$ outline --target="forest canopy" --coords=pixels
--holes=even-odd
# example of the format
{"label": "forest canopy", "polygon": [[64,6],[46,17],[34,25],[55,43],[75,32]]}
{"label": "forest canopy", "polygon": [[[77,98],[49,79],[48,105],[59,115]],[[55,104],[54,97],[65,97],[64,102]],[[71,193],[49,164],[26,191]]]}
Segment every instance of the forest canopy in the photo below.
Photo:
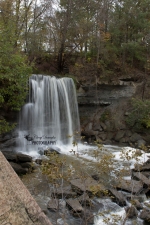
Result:
{"label": "forest canopy", "polygon": [[74,71],[82,69],[85,66],[95,69],[95,73],[104,75],[103,76],[127,73],[130,70],[137,69],[145,73],[149,73],[150,67],[150,0],[56,0],[0,0],[0,93],[0,104],[1,108],[19,109],[24,101],[27,89],[26,84],[29,76],[32,72],[30,64],[35,63],[35,72],[42,72],[62,74],[69,70],[66,68],[71,64],[75,69]]}
{"label": "forest canopy", "polygon": [[0,0],[0,13],[1,23],[3,23],[8,30],[13,29],[13,34],[15,38],[13,41],[16,47],[19,47],[21,51],[25,53],[31,60],[35,60],[41,56],[46,55],[45,60],[49,60],[53,57],[56,64],[57,72],[61,73],[65,66],[65,62],[73,54],[83,57],[89,62],[94,61],[97,65],[103,69],[113,70],[120,67],[125,70],[126,65],[133,67],[136,65],[139,69],[143,70],[148,67],[149,58],[150,30],[150,0],[117,0],[59,0],[5,0]]}

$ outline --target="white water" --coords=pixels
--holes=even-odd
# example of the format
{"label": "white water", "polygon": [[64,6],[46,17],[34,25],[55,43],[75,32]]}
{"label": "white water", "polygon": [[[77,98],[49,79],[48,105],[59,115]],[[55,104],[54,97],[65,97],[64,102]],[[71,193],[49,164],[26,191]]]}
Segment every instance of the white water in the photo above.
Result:
{"label": "white water", "polygon": [[[19,125],[19,137],[18,144],[20,149],[25,152],[27,151],[29,152],[37,149],[43,145],[42,142],[45,141],[50,141],[57,145],[65,144],[66,145],[71,145],[73,140],[73,136],[75,132],[80,130],[79,116],[78,111],[78,107],[76,97],[76,92],[73,80],[70,78],[66,78],[56,79],[56,77],[45,76],[41,75],[32,75],[29,81],[29,98],[28,102],[24,105],[20,114]],[[28,140],[23,137],[28,134],[33,140],[29,142]],[[33,141],[37,141],[38,144],[33,144]],[[47,146],[46,142],[43,144]]]}

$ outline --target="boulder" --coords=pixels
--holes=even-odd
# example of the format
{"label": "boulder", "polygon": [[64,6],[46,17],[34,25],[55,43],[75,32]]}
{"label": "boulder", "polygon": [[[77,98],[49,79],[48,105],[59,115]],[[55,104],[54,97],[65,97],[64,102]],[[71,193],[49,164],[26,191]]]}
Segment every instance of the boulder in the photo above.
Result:
{"label": "boulder", "polygon": [[32,162],[32,157],[28,155],[20,153],[17,153],[16,156],[17,160],[15,161],[20,162]]}
{"label": "boulder", "polygon": [[110,192],[113,196],[112,200],[116,202],[117,204],[121,206],[125,206],[126,204],[126,200],[123,194],[122,193],[117,191],[118,190],[113,189],[109,189]]}
{"label": "boulder", "polygon": [[100,125],[105,132],[107,130],[107,126],[104,124],[106,123],[104,123],[101,121],[100,120]]}
{"label": "boulder", "polygon": [[49,201],[47,205],[47,208],[55,212],[56,211],[58,210],[59,206],[59,200],[57,198],[53,198],[50,200]]}
{"label": "boulder", "polygon": [[150,172],[148,171],[142,171],[141,173],[146,177],[149,179],[150,177]]}
{"label": "boulder", "polygon": [[27,173],[28,171],[28,169],[26,168],[20,167],[22,166],[18,164],[13,162],[10,162],[10,164],[14,170],[18,175],[22,175]]}
{"label": "boulder", "polygon": [[92,193],[93,189],[98,195],[101,192],[105,191],[106,189],[103,184],[100,184],[95,180],[91,177],[86,177],[88,178],[82,179],[78,178],[70,180],[70,182],[73,187],[77,193],[82,193],[86,191],[89,191],[87,192]]}
{"label": "boulder", "polygon": [[150,186],[150,179],[149,179],[141,173],[139,172],[134,172],[133,175],[133,179],[134,177],[138,178],[138,180],[142,181],[142,183],[146,184],[149,188]]}
{"label": "boulder", "polygon": [[136,164],[133,170],[134,171],[139,171],[137,172],[144,171],[150,171],[150,164],[146,164],[140,165],[142,164]]}
{"label": "boulder", "polygon": [[98,131],[88,130],[82,132],[83,136],[89,137],[92,136],[96,136],[100,133]]}
{"label": "boulder", "polygon": [[11,152],[7,151],[2,151],[3,154],[8,161],[11,161],[16,162],[17,158],[16,153]]}
{"label": "boulder", "polygon": [[13,137],[12,136],[11,134],[8,134],[4,135],[0,135],[0,142],[4,142],[9,140]]}
{"label": "boulder", "polygon": [[74,199],[70,198],[66,200],[67,205],[72,211],[74,216],[80,216],[81,214],[84,210],[80,203],[79,203],[78,199]]}
{"label": "boulder", "polygon": [[126,180],[120,179],[121,180],[117,182],[119,183],[116,185],[117,188],[123,190],[133,193],[137,194],[141,192],[143,188],[143,185],[141,181],[130,180]]}
{"label": "boulder", "polygon": [[105,123],[106,127],[106,131],[110,131],[110,132],[114,130],[115,129],[114,125],[114,121],[106,121]]}
{"label": "boulder", "polygon": [[109,140],[113,139],[115,134],[113,133],[115,132],[108,132],[107,135],[107,140]]}
{"label": "boulder", "polygon": [[147,161],[143,163],[143,167],[144,166],[149,164],[150,166],[150,159],[147,160]]}
{"label": "boulder", "polygon": [[130,142],[129,137],[124,137],[120,139],[119,142],[122,143],[129,143]]}
{"label": "boulder", "polygon": [[13,139],[10,139],[2,144],[1,147],[4,148],[13,147],[11,146],[16,147],[17,145],[16,138],[11,138]]}
{"label": "boulder", "polygon": [[150,220],[150,210],[146,209],[143,209],[141,212],[139,217],[145,221],[149,222]]}
{"label": "boulder", "polygon": [[94,121],[92,128],[93,131],[102,131],[103,130],[101,126],[100,127],[100,123],[98,119],[97,121]]}
{"label": "boulder", "polygon": [[91,200],[88,195],[89,194],[85,193],[77,198],[81,205],[84,206],[90,206],[92,204]]}
{"label": "boulder", "polygon": [[30,170],[30,172],[33,168],[33,166],[31,162],[27,162],[23,163],[20,163],[20,164],[22,168],[26,168]]}
{"label": "boulder", "polygon": [[134,199],[133,201],[132,199],[132,204],[139,210],[143,209],[143,205],[136,199]]}
{"label": "boulder", "polygon": [[61,153],[61,149],[57,147],[53,146],[54,147],[50,147],[46,150],[44,150],[44,155],[47,155],[53,153],[60,154]]}
{"label": "boulder", "polygon": [[41,159],[36,159],[35,162],[37,164],[42,165],[43,160]]}
{"label": "boulder", "polygon": [[86,125],[84,130],[87,131],[92,130],[92,122],[91,122]]}
{"label": "boulder", "polygon": [[128,207],[124,210],[126,210],[126,213],[128,218],[132,218],[137,217],[138,213],[137,209],[132,205],[133,206]]}
{"label": "boulder", "polygon": [[136,133],[135,133],[130,137],[130,141],[133,142],[137,142],[137,141],[142,139],[141,135],[140,135]]}
{"label": "boulder", "polygon": [[100,132],[99,134],[99,138],[103,140],[104,142],[106,140],[107,136],[107,134],[103,132]]}
{"label": "boulder", "polygon": [[142,139],[141,139],[137,141],[137,147],[140,148],[141,148],[141,147],[146,145],[146,141],[145,141]]}
{"label": "boulder", "polygon": [[123,130],[119,130],[121,131],[118,131],[114,139],[115,139],[115,141],[119,142],[121,138],[123,138],[125,134],[125,131]]}
{"label": "boulder", "polygon": [[126,130],[125,136],[126,134],[127,137],[131,137],[132,136],[132,132],[130,130]]}

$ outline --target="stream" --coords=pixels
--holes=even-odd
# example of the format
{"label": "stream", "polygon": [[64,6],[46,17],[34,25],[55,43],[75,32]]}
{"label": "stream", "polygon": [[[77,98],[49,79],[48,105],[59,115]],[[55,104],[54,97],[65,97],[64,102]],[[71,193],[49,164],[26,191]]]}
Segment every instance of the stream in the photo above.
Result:
{"label": "stream", "polygon": [[[68,168],[72,171],[73,175],[81,171],[90,175],[98,174],[100,177],[100,183],[103,183],[107,187],[111,185],[119,175],[122,170],[124,171],[123,176],[124,179],[127,180],[131,179],[130,168],[131,170],[136,162],[140,163],[144,162],[148,159],[150,155],[143,152],[135,160],[135,155],[136,149],[128,147],[122,147],[109,145],[105,146],[100,146],[98,149],[96,146],[84,144],[80,144],[74,147],[61,146],[61,153],[59,157],[64,159],[68,170]],[[138,218],[130,219],[126,219],[125,207],[120,207],[117,203],[113,202],[111,198],[107,196],[97,197],[92,197],[92,206],[86,208],[94,215],[94,219],[86,223],[82,221],[82,216],[78,217],[72,215],[66,206],[66,203],[64,199],[59,199],[59,209],[55,212],[47,209],[47,203],[52,198],[51,194],[54,187],[49,181],[46,175],[42,174],[40,166],[36,166],[35,172],[22,177],[22,180],[38,203],[54,225],[120,225],[147,225],[142,220]],[[144,193],[137,197],[143,205],[150,202],[149,201]],[[29,153],[34,159],[44,157],[34,151],[30,151]],[[131,195],[131,193],[123,192],[127,197],[128,200]],[[67,185],[63,179],[61,185]],[[132,204],[127,200],[127,207]]]}

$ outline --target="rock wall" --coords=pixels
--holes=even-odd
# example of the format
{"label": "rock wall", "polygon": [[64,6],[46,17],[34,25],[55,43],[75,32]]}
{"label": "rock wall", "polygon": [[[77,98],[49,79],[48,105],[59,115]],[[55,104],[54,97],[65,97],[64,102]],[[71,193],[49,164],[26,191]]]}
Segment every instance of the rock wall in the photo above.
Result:
{"label": "rock wall", "polygon": [[80,86],[77,92],[79,107],[80,119],[81,123],[82,135],[85,136],[85,140],[89,142],[95,140],[100,141],[105,144],[118,143],[123,143],[128,145],[134,143],[138,148],[141,144],[145,144],[145,141],[141,135],[136,133],[130,129],[128,127],[126,123],[126,119],[128,115],[130,106],[129,102],[131,98],[136,96],[138,91],[141,87],[142,83],[131,82],[130,80],[125,82],[121,81],[116,84],[100,84],[94,85],[96,84],[90,85]]}
{"label": "rock wall", "polygon": [[20,179],[14,171],[1,152],[0,153],[0,190],[0,224],[2,225],[6,224],[17,225],[52,225],[50,221],[49,220],[35,201]]}

